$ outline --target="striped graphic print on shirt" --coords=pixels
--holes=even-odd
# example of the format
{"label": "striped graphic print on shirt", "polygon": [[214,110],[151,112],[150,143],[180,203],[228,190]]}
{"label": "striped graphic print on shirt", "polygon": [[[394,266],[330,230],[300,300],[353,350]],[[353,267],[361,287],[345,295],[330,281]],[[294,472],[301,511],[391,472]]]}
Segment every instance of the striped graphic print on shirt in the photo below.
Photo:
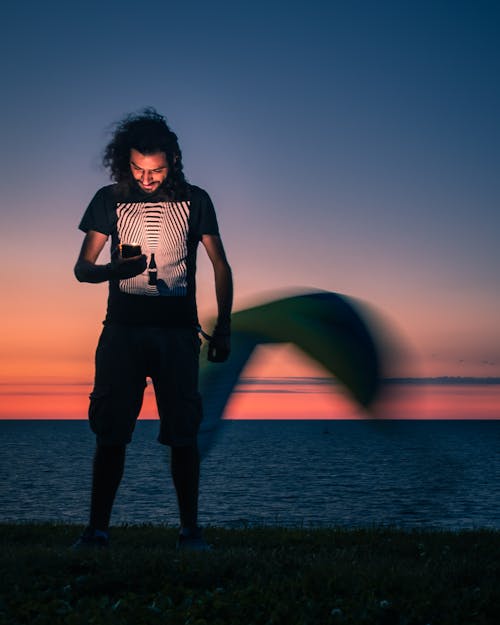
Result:
{"label": "striped graphic print on shirt", "polygon": [[148,270],[136,277],[120,281],[120,291],[130,294],[156,296],[177,296],[186,294],[187,284],[187,250],[188,222],[190,209],[189,202],[160,202],[152,203],[143,202],[139,203],[118,203],[117,208],[117,230],[120,243],[139,244],[149,263],[154,252],[157,269],[157,285],[150,285]]}

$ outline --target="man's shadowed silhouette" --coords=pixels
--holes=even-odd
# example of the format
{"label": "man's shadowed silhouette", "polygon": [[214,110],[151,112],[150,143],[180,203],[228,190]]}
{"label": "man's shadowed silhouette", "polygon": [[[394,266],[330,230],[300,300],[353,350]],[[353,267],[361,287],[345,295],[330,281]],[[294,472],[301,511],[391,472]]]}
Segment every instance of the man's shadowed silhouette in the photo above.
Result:
{"label": "man's shadowed silhouette", "polygon": [[[128,116],[117,124],[111,140],[105,149],[103,161],[115,183],[98,190],[85,212],[79,227],[86,234],[75,268],[78,281],[94,283],[109,281],[109,295],[104,327],[96,350],[94,387],[90,397],[89,420],[97,441],[94,463],[89,525],[74,546],[79,547],[108,546],[110,517],[115,496],[123,474],[126,446],[130,441],[141,408],[147,376],[152,379],[160,418],[159,442],[171,447],[171,472],[177,495],[180,517],[179,548],[206,549],[198,520],[199,461],[197,435],[202,416],[201,399],[198,390],[198,376],[200,340],[195,294],[196,253],[200,241],[213,265],[218,317],[210,342],[208,356],[214,362],[224,362],[230,353],[230,318],[232,303],[232,276],[219,233],[215,211],[208,193],[186,181],[177,137],[154,109],[148,108],[138,114]],[[96,263],[109,237],[111,241],[111,261],[103,264]],[[140,253],[129,258],[123,253],[124,245],[137,245]]]}

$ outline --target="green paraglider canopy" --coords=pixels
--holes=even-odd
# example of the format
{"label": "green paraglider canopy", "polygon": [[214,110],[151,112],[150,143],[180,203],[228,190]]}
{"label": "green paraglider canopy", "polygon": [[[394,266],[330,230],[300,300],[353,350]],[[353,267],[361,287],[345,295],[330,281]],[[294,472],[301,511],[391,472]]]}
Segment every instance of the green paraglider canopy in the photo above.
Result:
{"label": "green paraglider canopy", "polygon": [[232,317],[231,356],[226,363],[209,363],[206,359],[206,344],[202,352],[200,371],[200,391],[203,398],[204,416],[199,438],[200,449],[203,454],[207,451],[232,391],[243,369],[256,346],[260,344],[279,343],[292,343],[323,366],[344,385],[356,402],[367,409],[374,402],[380,389],[381,381],[379,353],[372,333],[353,303],[346,297],[330,292],[313,292],[280,299],[234,313]]}

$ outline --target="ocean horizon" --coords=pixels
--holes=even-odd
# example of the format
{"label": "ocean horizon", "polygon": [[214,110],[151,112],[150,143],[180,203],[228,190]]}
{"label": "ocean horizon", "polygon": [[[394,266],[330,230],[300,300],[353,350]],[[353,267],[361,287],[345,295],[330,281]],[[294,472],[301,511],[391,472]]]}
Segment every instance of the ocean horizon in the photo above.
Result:
{"label": "ocean horizon", "polygon": [[[369,418],[374,415],[365,411],[355,404],[342,386],[330,377],[278,377],[272,378],[242,378],[236,386],[223,415],[224,419],[360,419]],[[500,419],[500,377],[450,377],[433,378],[394,378],[386,381],[380,405],[376,407],[378,417],[392,419]],[[88,381],[42,381],[18,383],[6,382],[0,383],[0,419],[87,419],[88,397],[93,384]],[[152,386],[148,383],[140,419],[158,419]]]}

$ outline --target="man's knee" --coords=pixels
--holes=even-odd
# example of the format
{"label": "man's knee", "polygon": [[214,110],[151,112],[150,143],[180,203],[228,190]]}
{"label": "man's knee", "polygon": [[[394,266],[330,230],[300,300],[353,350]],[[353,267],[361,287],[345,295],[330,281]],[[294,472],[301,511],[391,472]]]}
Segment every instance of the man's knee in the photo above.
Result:
{"label": "man's knee", "polygon": [[176,446],[171,447],[171,456],[172,464],[181,465],[190,465],[199,463],[199,453],[197,443],[187,446]]}
{"label": "man's knee", "polygon": [[107,458],[119,458],[125,456],[126,448],[126,444],[113,444],[109,445],[105,444],[97,443],[95,453],[96,457]]}

